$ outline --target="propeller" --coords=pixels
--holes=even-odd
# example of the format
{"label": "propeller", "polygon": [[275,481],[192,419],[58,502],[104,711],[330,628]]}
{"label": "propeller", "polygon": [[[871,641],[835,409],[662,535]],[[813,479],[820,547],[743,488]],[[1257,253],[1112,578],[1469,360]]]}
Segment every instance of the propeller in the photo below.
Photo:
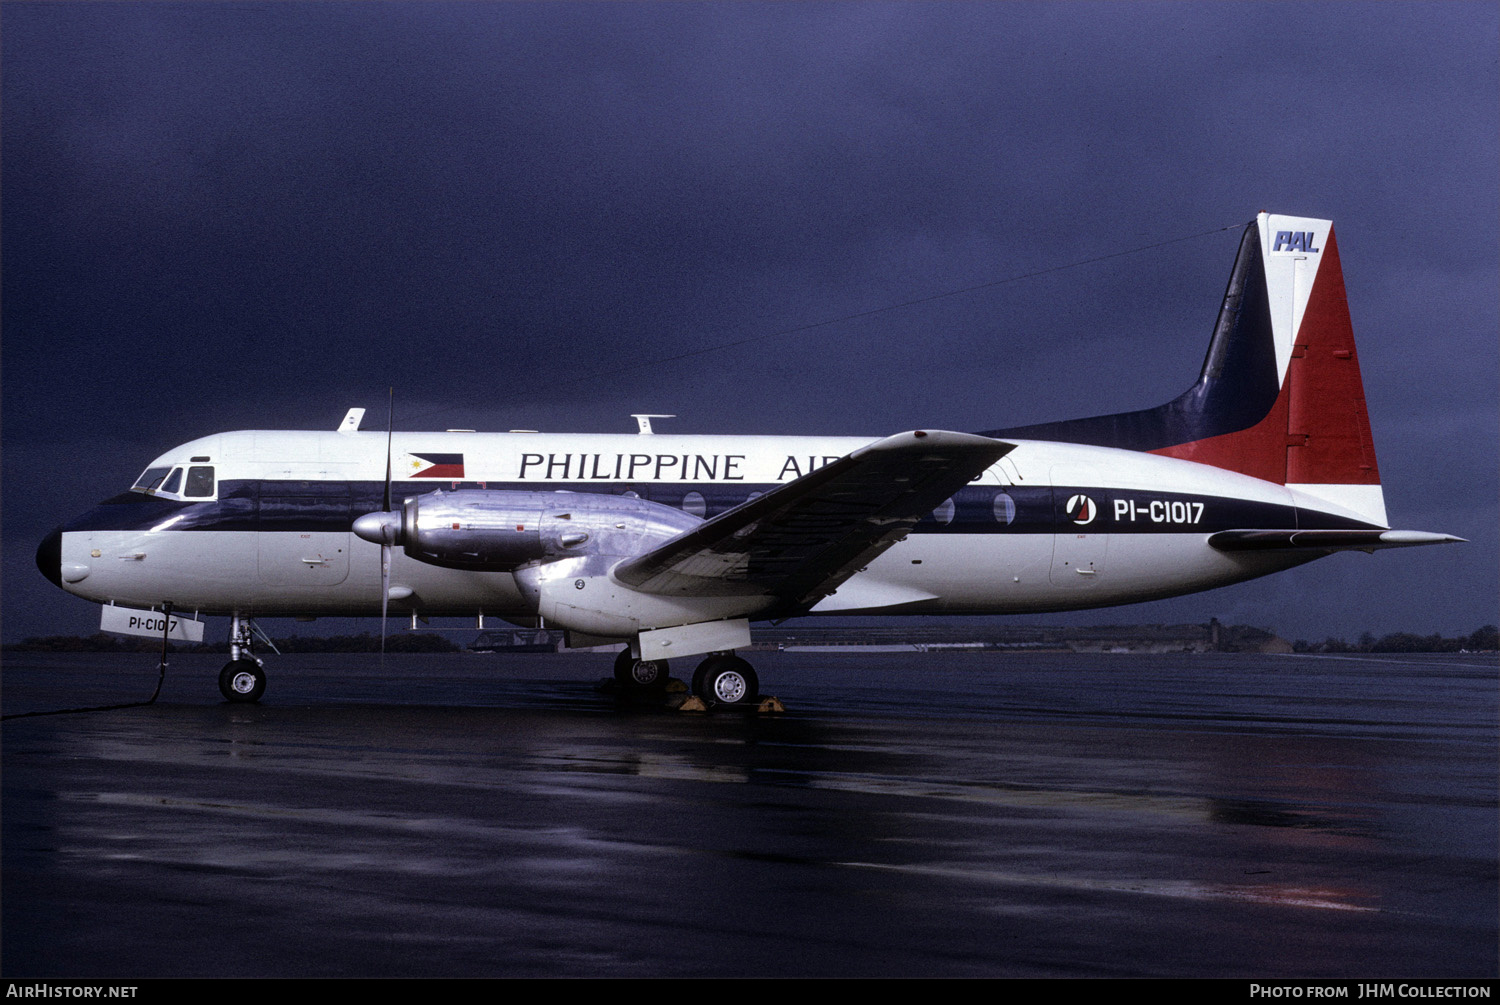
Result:
{"label": "propeller", "polygon": [[[382,660],[385,652],[389,597],[391,560],[396,528],[392,521],[386,520],[382,526],[381,559],[381,637],[380,648]],[[393,387],[388,387],[388,418],[387,441],[385,453],[386,467],[384,483],[383,513],[389,515],[392,511],[392,447],[393,425]]]}
{"label": "propeller", "polygon": [[381,546],[381,626],[380,653],[384,656],[386,645],[386,632],[390,591],[390,576],[393,545],[398,542],[401,532],[401,518],[392,508],[392,465],[393,387],[388,392],[388,420],[384,490],[382,508],[380,512],[366,514],[353,521],[352,529],[356,536]]}

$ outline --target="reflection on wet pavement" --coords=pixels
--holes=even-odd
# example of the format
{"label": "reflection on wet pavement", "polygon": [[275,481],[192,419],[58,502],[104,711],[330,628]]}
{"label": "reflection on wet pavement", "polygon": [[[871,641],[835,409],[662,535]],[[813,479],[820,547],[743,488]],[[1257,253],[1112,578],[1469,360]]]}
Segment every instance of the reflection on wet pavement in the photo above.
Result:
{"label": "reflection on wet pavement", "polygon": [[[11,721],[4,726],[3,969],[9,978],[109,975],[918,975],[1487,976],[1497,971],[1496,666],[1482,657],[1338,662],[1289,657],[851,656],[767,654],[760,676],[791,710],[783,716],[689,715],[610,698],[586,657],[391,657],[384,672],[362,656],[273,659],[272,693],[259,707],[228,706],[218,699],[211,663],[178,658],[162,702],[151,708]],[[118,698],[155,670],[121,657],[46,656],[7,661],[5,711]]]}

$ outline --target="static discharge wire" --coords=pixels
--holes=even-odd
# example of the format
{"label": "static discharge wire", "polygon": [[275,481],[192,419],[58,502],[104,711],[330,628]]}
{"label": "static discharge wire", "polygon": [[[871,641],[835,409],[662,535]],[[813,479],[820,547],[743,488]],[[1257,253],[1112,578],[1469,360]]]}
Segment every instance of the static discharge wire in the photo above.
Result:
{"label": "static discharge wire", "polygon": [[115,710],[149,706],[157,700],[161,691],[167,667],[167,655],[168,637],[172,620],[172,605],[168,603],[163,606],[163,631],[158,680],[152,695],[146,701],[97,706],[13,713],[0,716],[0,721],[29,717]]}

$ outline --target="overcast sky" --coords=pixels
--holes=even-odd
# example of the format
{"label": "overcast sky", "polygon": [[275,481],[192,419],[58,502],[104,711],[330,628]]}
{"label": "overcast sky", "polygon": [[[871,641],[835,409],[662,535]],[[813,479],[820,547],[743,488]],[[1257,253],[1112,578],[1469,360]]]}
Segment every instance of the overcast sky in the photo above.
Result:
{"label": "overcast sky", "polygon": [[[125,488],[154,455],[195,436],[232,428],[333,428],[352,404],[383,415],[386,386],[396,386],[399,427],[631,432],[630,412],[677,413],[668,431],[880,435],[915,427],[986,429],[1157,405],[1195,380],[1234,255],[1239,230],[1259,209],[1334,219],[1391,523],[1470,538],[1465,546],[1337,556],[1273,578],[1187,598],[1089,614],[1084,621],[1240,621],[1307,638],[1400,630],[1457,634],[1497,620],[1497,445],[1500,8],[1495,4],[587,4],[5,3],[0,10],[3,135],[3,638],[95,631],[98,610],[43,581],[32,560],[37,541],[58,522]],[[1045,275],[931,300],[933,295],[1050,269]],[[791,329],[735,348],[671,357]],[[1116,253],[1206,232],[1158,250]]]}

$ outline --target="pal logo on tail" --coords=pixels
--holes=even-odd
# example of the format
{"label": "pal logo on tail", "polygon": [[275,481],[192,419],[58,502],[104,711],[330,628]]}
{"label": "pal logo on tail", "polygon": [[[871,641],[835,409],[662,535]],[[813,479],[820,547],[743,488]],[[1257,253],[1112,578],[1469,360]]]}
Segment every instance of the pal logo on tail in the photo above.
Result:
{"label": "pal logo on tail", "polygon": [[1292,252],[1319,253],[1320,249],[1313,244],[1315,232],[1309,231],[1277,231],[1272,252]]}

